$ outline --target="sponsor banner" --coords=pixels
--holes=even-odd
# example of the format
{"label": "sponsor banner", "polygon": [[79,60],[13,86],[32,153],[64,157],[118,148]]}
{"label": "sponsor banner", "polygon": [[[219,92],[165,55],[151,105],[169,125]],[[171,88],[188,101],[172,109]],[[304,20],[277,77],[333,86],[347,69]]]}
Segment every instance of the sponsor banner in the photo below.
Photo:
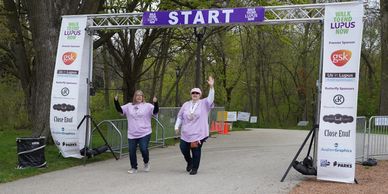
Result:
{"label": "sponsor banner", "polygon": [[363,4],[358,1],[353,4],[341,5],[327,5],[325,9],[324,28],[324,47],[322,77],[322,88],[320,114],[319,133],[318,140],[317,179],[350,183],[354,183],[355,167],[355,147],[357,106],[359,71],[362,32],[363,26],[362,20],[363,16]]}
{"label": "sponsor banner", "polygon": [[376,117],[375,120],[375,126],[388,126],[388,117]]}
{"label": "sponsor banner", "polygon": [[227,116],[226,121],[230,122],[234,122],[237,121],[237,112],[227,112]]}
{"label": "sponsor banner", "polygon": [[142,22],[143,26],[159,26],[157,27],[180,25],[192,25],[227,24],[229,23],[234,24],[243,23],[262,22],[264,19],[264,7],[254,7],[252,8],[237,8],[219,9],[201,10],[169,11],[147,12],[143,12],[143,18]]}
{"label": "sponsor banner", "polygon": [[88,76],[90,41],[90,37],[85,30],[87,23],[87,17],[83,16],[77,17],[63,17],[58,44],[51,97],[50,118],[50,125],[51,133],[55,143],[63,156],[68,157],[83,158],[78,151],[85,146],[85,138],[86,126],[84,122],[77,130],[78,124],[87,113],[86,109],[87,87],[86,80]]}
{"label": "sponsor banner", "polygon": [[224,111],[220,111],[218,112],[217,113],[217,121],[224,121],[233,122],[237,121],[237,112],[230,112]]}
{"label": "sponsor banner", "polygon": [[237,120],[242,121],[247,121],[248,122],[250,118],[250,113],[248,112],[238,112],[237,119]]}
{"label": "sponsor banner", "polygon": [[250,119],[250,123],[257,123],[257,116],[251,116]]}

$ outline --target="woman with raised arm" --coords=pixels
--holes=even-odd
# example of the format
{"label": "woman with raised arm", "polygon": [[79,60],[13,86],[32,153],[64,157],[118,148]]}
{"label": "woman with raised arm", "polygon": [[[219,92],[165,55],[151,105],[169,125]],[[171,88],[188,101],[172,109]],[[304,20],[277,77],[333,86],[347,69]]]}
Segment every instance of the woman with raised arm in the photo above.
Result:
{"label": "woman with raised arm", "polygon": [[187,163],[186,170],[191,175],[196,175],[200,164],[201,154],[201,149],[203,144],[209,136],[209,131],[208,116],[210,111],[214,106],[214,80],[210,75],[207,81],[210,87],[209,94],[207,98],[201,99],[202,93],[199,88],[195,88],[191,89],[191,100],[184,103],[179,111],[175,125],[175,130],[177,134],[180,128],[181,137],[180,140],[180,149]]}
{"label": "woman with raised arm", "polygon": [[152,115],[156,115],[159,110],[157,99],[155,96],[153,99],[153,104],[146,103],[144,98],[144,94],[141,90],[137,90],[134,94],[132,103],[128,103],[122,106],[121,107],[118,101],[118,96],[115,96],[114,102],[115,104],[116,110],[127,117],[128,127],[128,142],[129,156],[131,167],[128,173],[132,174],[137,172],[137,165],[136,148],[138,144],[142,155],[144,164],[144,171],[150,171],[149,156],[148,145],[150,141],[152,131],[151,127],[151,123]]}

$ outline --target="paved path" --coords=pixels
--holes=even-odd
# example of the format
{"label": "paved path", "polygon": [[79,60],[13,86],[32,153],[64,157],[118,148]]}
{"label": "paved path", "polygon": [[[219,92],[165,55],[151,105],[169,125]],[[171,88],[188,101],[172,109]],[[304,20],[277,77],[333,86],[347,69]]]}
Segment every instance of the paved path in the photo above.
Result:
{"label": "paved path", "polygon": [[[129,161],[127,157],[117,161],[113,159],[44,174],[0,185],[0,193],[14,194],[30,193],[63,193],[67,194],[78,193],[137,193],[164,193],[168,194],[195,193],[260,193],[264,194],[281,193],[287,193],[304,177],[292,168],[283,184],[280,180],[287,168],[291,160],[307,134],[307,131],[283,130],[256,129],[251,131],[239,132],[233,132],[229,135],[218,135],[214,138],[209,138],[203,148],[201,164],[198,174],[194,176],[188,174],[185,170],[185,163],[177,145],[166,148],[156,148],[150,150],[151,164],[151,172],[142,172],[140,168],[137,174],[128,174]],[[141,162],[141,157],[139,153],[138,158]]]}

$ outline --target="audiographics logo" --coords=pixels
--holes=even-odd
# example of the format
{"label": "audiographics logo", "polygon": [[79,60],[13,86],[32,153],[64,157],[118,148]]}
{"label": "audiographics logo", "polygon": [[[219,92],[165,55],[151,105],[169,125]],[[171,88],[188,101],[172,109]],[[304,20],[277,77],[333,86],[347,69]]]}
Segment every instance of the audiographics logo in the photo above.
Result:
{"label": "audiographics logo", "polygon": [[323,152],[329,152],[344,153],[351,153],[353,152],[352,149],[345,147],[340,146],[338,143],[334,143],[334,144],[333,148],[332,146],[328,147],[322,147],[320,150]]}
{"label": "audiographics logo", "polygon": [[347,64],[349,60],[350,60],[352,56],[352,52],[350,50],[346,50],[345,49],[341,50],[338,50],[334,51],[331,55],[331,60],[335,66],[341,67]]}

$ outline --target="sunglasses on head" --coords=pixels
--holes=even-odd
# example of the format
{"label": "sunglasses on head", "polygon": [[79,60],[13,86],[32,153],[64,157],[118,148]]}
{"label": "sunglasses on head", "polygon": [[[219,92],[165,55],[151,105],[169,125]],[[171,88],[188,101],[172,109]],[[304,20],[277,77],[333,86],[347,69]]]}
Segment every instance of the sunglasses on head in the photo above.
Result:
{"label": "sunglasses on head", "polygon": [[201,93],[197,92],[193,92],[190,94],[198,94],[199,95]]}

